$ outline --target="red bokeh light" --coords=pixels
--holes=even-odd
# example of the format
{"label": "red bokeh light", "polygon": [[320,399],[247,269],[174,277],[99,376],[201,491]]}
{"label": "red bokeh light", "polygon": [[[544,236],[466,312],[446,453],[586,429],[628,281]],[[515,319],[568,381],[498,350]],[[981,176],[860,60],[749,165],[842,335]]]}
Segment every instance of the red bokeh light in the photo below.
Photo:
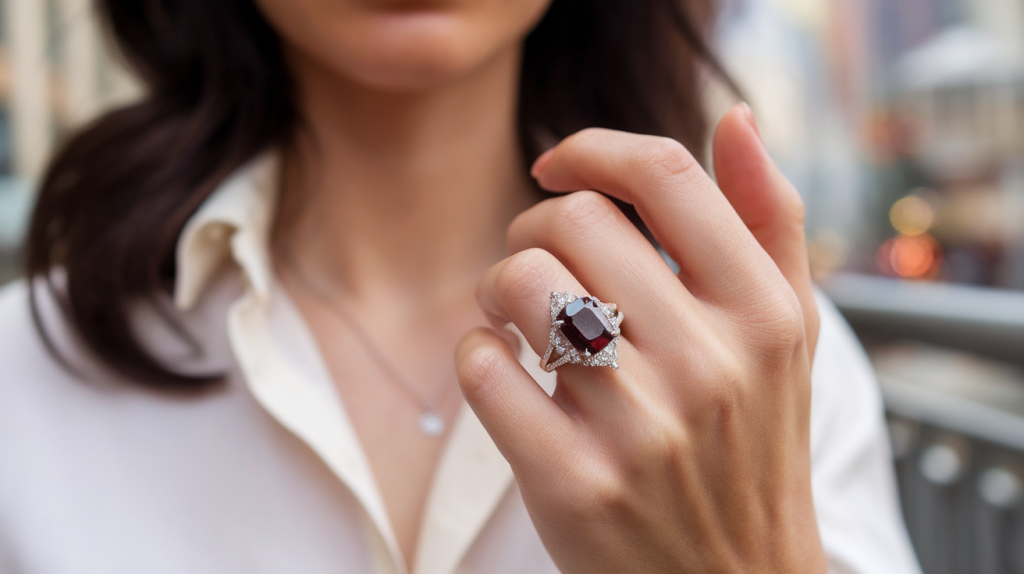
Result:
{"label": "red bokeh light", "polygon": [[877,263],[881,271],[887,275],[911,279],[931,279],[937,276],[941,266],[942,258],[942,250],[934,238],[927,234],[911,236],[900,235],[885,242],[879,249],[877,255]]}

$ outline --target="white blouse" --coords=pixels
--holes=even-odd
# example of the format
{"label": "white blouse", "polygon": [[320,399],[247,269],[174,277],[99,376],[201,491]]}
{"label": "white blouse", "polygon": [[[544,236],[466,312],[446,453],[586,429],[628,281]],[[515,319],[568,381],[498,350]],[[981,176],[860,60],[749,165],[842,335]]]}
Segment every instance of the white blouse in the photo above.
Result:
{"label": "white blouse", "polygon": [[[273,275],[266,244],[276,188],[276,159],[270,153],[248,164],[220,187],[186,225],[178,244],[178,273],[174,300],[198,346],[188,346],[151,312],[140,308],[135,326],[142,337],[170,366],[190,372],[227,372],[226,387],[201,398],[182,398],[147,392],[128,384],[87,355],[42,285],[37,285],[43,321],[61,353],[80,371],[78,377],[60,366],[35,334],[27,300],[28,282],[18,281],[0,290],[0,574],[213,574],[236,573],[540,574],[557,572],[527,514],[511,470],[469,408],[461,408],[430,489],[415,565],[404,563],[368,461],[308,327]],[[870,574],[919,572],[899,512],[880,398],[869,363],[848,327],[828,301],[820,298],[821,332],[813,373],[812,434],[813,489],[819,526],[832,572]],[[538,369],[538,358],[525,343],[520,360],[549,390],[554,377]]]}

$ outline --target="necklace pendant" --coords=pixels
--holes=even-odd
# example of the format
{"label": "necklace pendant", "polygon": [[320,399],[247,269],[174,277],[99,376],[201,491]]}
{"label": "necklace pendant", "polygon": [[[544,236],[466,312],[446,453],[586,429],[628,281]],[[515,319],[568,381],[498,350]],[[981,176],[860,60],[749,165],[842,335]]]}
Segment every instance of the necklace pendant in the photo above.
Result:
{"label": "necklace pendant", "polygon": [[427,409],[423,411],[420,415],[418,420],[420,432],[424,435],[430,437],[437,437],[443,434],[445,429],[445,424],[441,416],[432,410]]}

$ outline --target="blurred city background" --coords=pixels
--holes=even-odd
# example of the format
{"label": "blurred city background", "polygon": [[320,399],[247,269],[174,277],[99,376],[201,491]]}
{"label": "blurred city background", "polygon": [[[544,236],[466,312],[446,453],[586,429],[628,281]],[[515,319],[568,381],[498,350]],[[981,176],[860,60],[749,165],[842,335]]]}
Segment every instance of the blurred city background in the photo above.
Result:
{"label": "blurred city background", "polygon": [[[908,527],[926,574],[1024,572],[1024,125],[1024,0],[724,0],[715,40],[726,65],[751,102],[768,147],[806,199],[812,268],[816,278],[852,323],[879,371]],[[140,88],[116,61],[93,17],[90,0],[0,0],[0,283],[18,276],[17,255],[35,185],[49,155],[62,136],[106,109],[137,97]],[[710,114],[724,109],[731,96],[712,84],[708,97]]]}

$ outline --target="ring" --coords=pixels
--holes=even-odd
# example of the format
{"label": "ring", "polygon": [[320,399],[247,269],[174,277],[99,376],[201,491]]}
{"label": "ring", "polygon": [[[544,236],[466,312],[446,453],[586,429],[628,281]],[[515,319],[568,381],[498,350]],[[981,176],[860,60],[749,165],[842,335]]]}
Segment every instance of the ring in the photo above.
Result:
{"label": "ring", "polygon": [[[607,366],[618,369],[616,348],[624,315],[614,304],[603,303],[594,297],[562,292],[552,292],[550,306],[552,323],[547,350],[540,364],[546,372],[550,372],[565,364],[577,364],[594,367]],[[556,352],[558,357],[551,360]]]}

